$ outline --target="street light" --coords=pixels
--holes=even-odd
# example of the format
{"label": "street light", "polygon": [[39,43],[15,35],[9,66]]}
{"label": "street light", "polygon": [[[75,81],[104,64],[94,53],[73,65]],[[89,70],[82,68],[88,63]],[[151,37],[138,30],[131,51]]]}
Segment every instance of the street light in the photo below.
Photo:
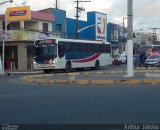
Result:
{"label": "street light", "polygon": [[0,5],[2,5],[9,2],[12,3],[14,1],[12,0],[6,0],[8,1],[1,2]]}
{"label": "street light", "polygon": [[[2,61],[2,71],[1,75],[4,75],[4,59],[5,55],[4,57],[5,53],[5,45],[4,45],[7,38],[7,26],[8,24],[6,18],[6,11],[5,14],[5,32],[4,36],[3,45],[2,45],[3,47],[2,51],[3,49],[2,56],[3,60]],[[2,5],[9,2],[11,3],[14,1],[12,0],[6,0],[8,1],[1,2],[0,5]]]}
{"label": "street light", "polygon": [[79,33],[84,30],[91,27],[95,26],[102,23],[99,23],[101,22],[94,24],[84,27],[80,29],[78,29],[78,33]]}
{"label": "street light", "polygon": [[3,59],[2,62],[2,75],[6,74],[4,72],[4,59],[5,55],[4,57],[5,53],[5,42],[7,39],[7,24],[8,26],[6,18],[6,11],[5,13],[5,32],[4,36],[3,45],[1,46],[3,46],[2,59]]}

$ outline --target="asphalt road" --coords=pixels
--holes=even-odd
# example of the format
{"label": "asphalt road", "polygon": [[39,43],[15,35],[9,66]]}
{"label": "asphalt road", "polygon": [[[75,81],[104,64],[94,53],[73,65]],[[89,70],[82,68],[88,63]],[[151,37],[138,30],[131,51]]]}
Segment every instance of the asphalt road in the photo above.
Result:
{"label": "asphalt road", "polygon": [[57,85],[33,84],[21,83],[16,80],[21,74],[10,76],[0,76],[0,123],[12,123],[35,124],[110,124],[133,123],[160,123],[160,85],[152,85],[122,86],[118,85],[106,86],[100,85],[102,86],[87,86]]}

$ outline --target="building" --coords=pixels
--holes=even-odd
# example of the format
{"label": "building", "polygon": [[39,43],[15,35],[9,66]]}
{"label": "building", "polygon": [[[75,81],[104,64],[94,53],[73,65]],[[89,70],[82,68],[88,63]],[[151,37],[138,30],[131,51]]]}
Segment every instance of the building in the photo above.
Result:
{"label": "building", "polygon": [[46,8],[48,9],[39,10],[38,12],[51,14],[52,15],[54,16],[54,20],[52,22],[52,31],[54,35],[54,36],[63,37],[61,38],[66,38],[66,11],[60,9],[52,8]]}
{"label": "building", "polygon": [[143,49],[145,45],[150,45],[150,47],[153,43],[153,37],[151,33],[146,32],[142,32],[138,31],[139,32],[134,32],[133,39],[134,46],[133,47],[133,53],[136,54],[134,53],[139,53],[140,49],[139,51],[140,47],[141,46],[143,45]]}
{"label": "building", "polygon": [[[52,29],[52,22],[54,19],[53,15],[44,13],[31,11],[31,19],[27,21],[18,21],[9,23],[7,27],[7,39],[5,43],[5,59],[4,57],[5,65],[5,69],[13,69],[24,70],[31,69],[32,67],[33,49],[34,41],[36,37],[40,37],[45,34],[41,33],[43,32],[50,31],[51,33]],[[1,15],[0,18],[1,27],[4,30],[5,25],[4,20],[5,19],[4,15]],[[4,31],[1,31],[0,39],[4,39]],[[2,41],[4,40],[1,40],[0,52],[2,55]],[[10,64],[12,58],[12,65]]]}
{"label": "building", "polygon": [[[113,55],[115,55],[124,51],[125,51],[126,45],[126,29],[121,26],[117,24],[111,23],[107,23],[107,14],[102,13],[94,11],[92,12],[88,12],[87,15],[87,21],[78,20],[80,21],[78,22],[79,28],[79,39],[96,40],[101,40],[106,41],[111,43],[111,44]],[[67,18],[67,38],[71,38],[75,39],[76,37],[76,19]]]}
{"label": "building", "polygon": [[[37,11],[31,11],[31,16],[30,20],[24,21],[20,21],[10,22],[7,26],[7,39],[5,43],[5,55],[4,59],[5,63],[5,69],[14,69],[23,70],[32,69],[33,59],[33,55],[34,51],[33,48],[35,39],[40,39],[48,37],[66,37],[66,12],[62,10],[52,9],[54,8],[50,8],[48,9]],[[1,27],[0,34],[0,53],[2,56],[2,43],[4,39],[5,29],[5,15],[0,15],[0,29]]]}

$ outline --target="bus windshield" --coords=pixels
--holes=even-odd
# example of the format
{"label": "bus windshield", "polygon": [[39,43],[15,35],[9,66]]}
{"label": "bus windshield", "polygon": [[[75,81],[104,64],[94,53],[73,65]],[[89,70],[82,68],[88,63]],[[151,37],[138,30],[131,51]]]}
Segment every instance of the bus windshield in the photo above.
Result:
{"label": "bus windshield", "polygon": [[35,55],[34,53],[35,57],[35,58],[42,59],[50,58],[54,58],[57,57],[57,44],[55,43],[48,45],[43,44],[45,45],[39,45],[35,46],[35,52],[34,50]]}

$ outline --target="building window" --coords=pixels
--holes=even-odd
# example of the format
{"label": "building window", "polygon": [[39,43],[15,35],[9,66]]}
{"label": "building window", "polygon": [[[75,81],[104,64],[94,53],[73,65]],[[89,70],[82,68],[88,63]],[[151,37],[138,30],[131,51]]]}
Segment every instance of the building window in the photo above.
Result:
{"label": "building window", "polygon": [[54,31],[59,32],[63,31],[62,30],[62,25],[60,24],[56,24],[56,30]]}
{"label": "building window", "polygon": [[44,32],[48,32],[48,23],[43,23],[43,30]]}
{"label": "building window", "polygon": [[116,42],[118,42],[118,30],[116,29],[111,29],[111,34],[110,35],[111,41]]}

